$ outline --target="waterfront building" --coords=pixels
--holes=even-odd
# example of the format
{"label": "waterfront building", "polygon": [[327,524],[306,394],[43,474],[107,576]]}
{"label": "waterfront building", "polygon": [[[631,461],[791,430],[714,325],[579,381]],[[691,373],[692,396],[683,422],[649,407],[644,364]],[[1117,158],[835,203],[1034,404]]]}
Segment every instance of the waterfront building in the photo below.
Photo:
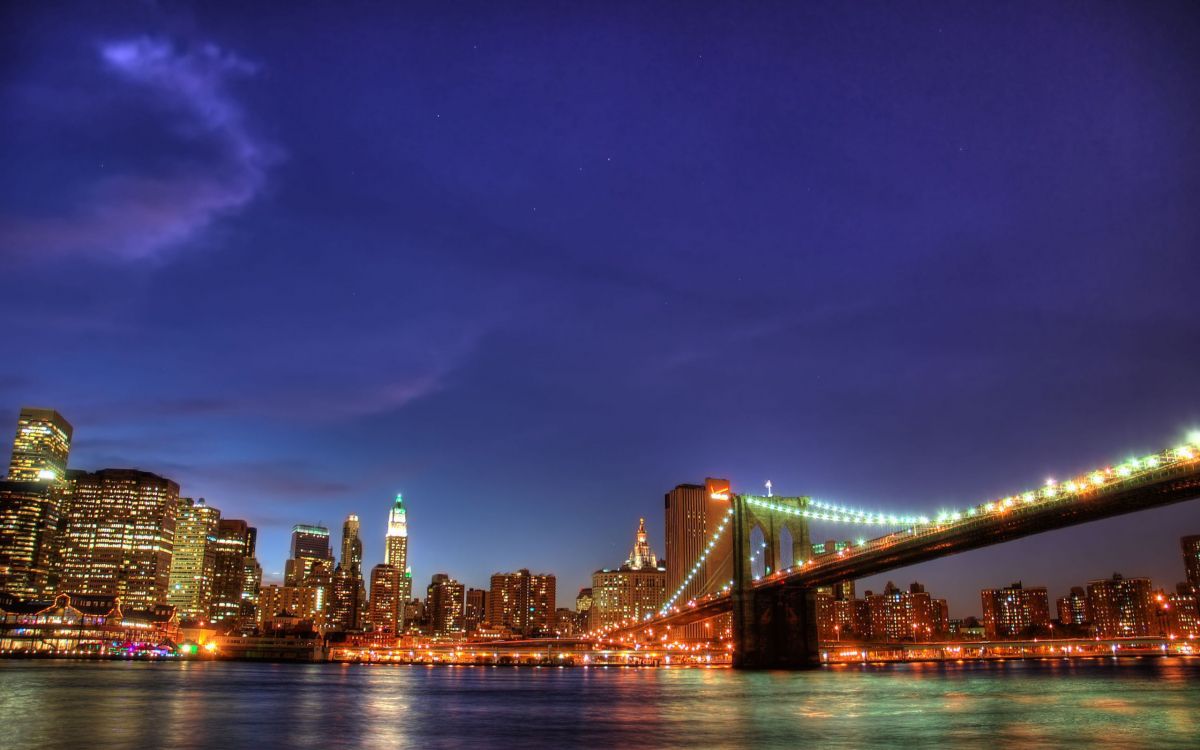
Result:
{"label": "waterfront building", "polygon": [[14,481],[60,481],[65,478],[73,430],[72,425],[55,410],[29,407],[25,407],[20,410],[7,479]]}
{"label": "waterfront building", "polygon": [[371,573],[370,588],[369,625],[373,631],[397,634],[401,632],[400,613],[400,600],[398,586],[399,577],[394,566],[384,563],[373,567]]}
{"label": "waterfront building", "polygon": [[1200,595],[1200,535],[1190,535],[1180,538],[1181,546],[1184,562],[1186,580],[1193,592]]}
{"label": "waterfront building", "polygon": [[617,570],[604,569],[594,572],[592,578],[592,598],[589,617],[591,627],[601,629],[643,619],[645,615],[656,613],[663,605],[666,599],[667,570],[658,564],[658,559],[649,546],[644,517],[639,523],[633,548],[627,560]]}
{"label": "waterfront building", "polygon": [[[689,573],[731,508],[730,482],[726,479],[708,478],[703,485],[679,484],[664,496],[665,518],[666,595],[668,599],[678,594],[677,601],[687,601],[720,588],[733,579],[732,558],[732,534],[722,534],[693,577],[688,579]],[[682,627],[682,637],[689,640],[704,639],[713,631],[722,632],[729,628],[732,616],[726,614],[715,618],[710,629],[699,623]]]}
{"label": "waterfront building", "polygon": [[248,617],[253,620],[254,610],[257,606],[262,579],[262,569],[257,559],[256,554],[257,528],[248,526],[247,533],[247,555],[243,561],[243,585],[242,590],[243,608],[242,613],[244,618]]}
{"label": "waterfront building", "polygon": [[91,595],[62,593],[49,600],[35,601],[22,601],[8,594],[0,594],[0,653],[51,654],[55,652],[81,653],[95,656],[164,655],[182,640],[174,607],[162,604],[141,608],[122,604],[116,595]]}
{"label": "waterfront building", "polygon": [[935,599],[918,583],[912,583],[907,591],[900,590],[889,580],[882,594],[874,594],[868,591],[865,596],[868,620],[870,624],[870,639],[878,641],[896,642],[904,640],[929,640],[944,634],[948,626],[948,608],[944,599]]}
{"label": "waterfront building", "polygon": [[1048,630],[1050,622],[1048,593],[1045,587],[1025,588],[1019,580],[1006,588],[981,590],[981,596],[984,627],[989,638],[1010,638],[1028,636]]}
{"label": "waterfront building", "polygon": [[[823,641],[839,641],[843,639],[867,638],[870,634],[869,617],[865,612],[865,602],[854,598],[853,582],[846,582],[831,586],[818,588],[815,596],[817,607],[818,638]],[[864,616],[860,616],[860,610],[864,610]]]}
{"label": "waterfront building", "polygon": [[214,570],[212,596],[209,611],[209,619],[214,623],[223,623],[228,627],[241,615],[246,596],[246,557],[252,557],[251,527],[244,520],[232,519],[220,519],[214,544]]}
{"label": "waterfront building", "polygon": [[292,528],[291,555],[285,566],[285,584],[291,586],[302,585],[312,574],[314,564],[325,564],[332,573],[332,565],[326,565],[334,559],[330,547],[329,530],[322,526],[297,524]]}
{"label": "waterfront building", "polygon": [[436,637],[450,637],[461,636],[464,631],[464,585],[443,573],[433,574],[430,585],[427,587],[426,612],[430,627],[430,634]]}
{"label": "waterfront building", "polygon": [[420,633],[427,623],[426,618],[426,608],[424,602],[417,598],[412,598],[403,604],[404,611],[403,620],[404,633],[416,634]]}
{"label": "waterfront building", "polygon": [[577,627],[577,613],[573,610],[569,608],[556,608],[554,616],[554,633],[557,638],[568,638],[573,637],[578,634]]}
{"label": "waterfront building", "polygon": [[464,624],[464,632],[471,633],[477,630],[482,623],[486,622],[488,609],[487,605],[488,591],[484,589],[468,588],[465,595]]}
{"label": "waterfront building", "polygon": [[129,469],[106,469],[96,472],[68,471],[69,497],[61,542],[62,562],[61,591],[73,594],[118,596],[123,607],[142,610],[167,601],[180,489],[175,482],[151,473]]}
{"label": "waterfront building", "polygon": [[205,499],[179,498],[176,522],[176,530],[169,575],[168,603],[176,608],[180,620],[186,622],[201,620],[209,616],[215,570],[216,544],[220,511],[216,508],[206,504]]}
{"label": "waterfront building", "polygon": [[1125,578],[1115,573],[1111,579],[1092,581],[1087,584],[1088,610],[1094,634],[1103,638],[1145,636],[1153,634],[1156,630],[1151,581],[1147,578]]}
{"label": "waterfront building", "polygon": [[1087,607],[1087,597],[1085,591],[1082,587],[1072,587],[1067,595],[1056,600],[1056,606],[1059,620],[1062,625],[1071,626],[1085,626],[1090,622]]}
{"label": "waterfront building", "polygon": [[497,573],[492,575],[488,601],[488,623],[494,626],[503,626],[517,633],[528,636],[551,632],[553,628],[553,615],[556,599],[556,577],[551,574],[532,574],[526,568],[514,573]]}

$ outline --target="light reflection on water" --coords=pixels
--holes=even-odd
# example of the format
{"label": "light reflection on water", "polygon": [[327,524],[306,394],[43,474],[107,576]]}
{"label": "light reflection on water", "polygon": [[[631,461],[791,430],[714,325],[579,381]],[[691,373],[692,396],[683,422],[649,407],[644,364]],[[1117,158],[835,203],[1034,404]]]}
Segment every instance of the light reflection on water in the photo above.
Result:
{"label": "light reflection on water", "polygon": [[856,748],[875,746],[1022,747],[1077,745],[1107,748],[1200,748],[1200,660],[1163,659],[858,666],[799,673],[669,669],[523,669],[503,667],[284,665],[214,662],[171,663],[0,661],[0,732],[4,747],[65,748],[234,748],[641,747],[789,747]]}

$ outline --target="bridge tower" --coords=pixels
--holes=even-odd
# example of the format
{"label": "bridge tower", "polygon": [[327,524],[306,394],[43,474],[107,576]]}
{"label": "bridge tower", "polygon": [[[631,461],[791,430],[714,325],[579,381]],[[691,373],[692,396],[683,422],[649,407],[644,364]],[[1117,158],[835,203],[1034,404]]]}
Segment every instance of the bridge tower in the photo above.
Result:
{"label": "bridge tower", "polygon": [[[756,557],[761,557],[765,575],[788,565],[783,553],[787,541],[784,530],[791,539],[790,560],[793,565],[809,557],[811,550],[807,521],[800,515],[786,512],[808,510],[809,497],[784,497],[758,498],[753,496],[733,495],[732,537],[733,551],[732,625],[734,644],[733,664],[736,669],[795,669],[819,666],[817,607],[814,589],[791,584],[786,584],[766,590],[755,589],[753,570]],[[763,540],[756,545],[751,541],[755,528],[761,529]]]}

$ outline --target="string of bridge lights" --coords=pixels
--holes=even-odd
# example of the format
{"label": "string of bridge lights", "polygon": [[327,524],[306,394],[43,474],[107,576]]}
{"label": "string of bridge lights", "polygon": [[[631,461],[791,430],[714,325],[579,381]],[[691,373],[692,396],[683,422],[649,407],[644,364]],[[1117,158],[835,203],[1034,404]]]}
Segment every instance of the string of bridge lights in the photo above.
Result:
{"label": "string of bridge lights", "polygon": [[[822,501],[809,501],[805,507],[790,507],[759,496],[744,496],[745,503],[776,512],[815,520],[863,525],[900,526],[913,531],[922,526],[935,528],[994,514],[1002,514],[1016,507],[1025,507],[1042,503],[1079,499],[1105,487],[1138,478],[1143,475],[1200,460],[1200,430],[1189,433],[1185,442],[1173,448],[1138,458],[1131,458],[1122,463],[1082,474],[1070,480],[1058,482],[1051,478],[1040,488],[983,503],[964,510],[943,510],[933,518],[915,514],[899,515],[865,511]],[[681,585],[666,602],[658,614],[666,615],[699,571],[730,522],[734,509],[730,508]],[[712,499],[727,500],[732,496],[726,492],[712,494]],[[797,563],[794,567],[803,567],[817,561],[809,560]],[[859,538],[855,546],[864,547],[868,541]],[[723,588],[731,588],[732,581]],[[758,553],[751,554],[752,561]]]}
{"label": "string of bridge lights", "polygon": [[688,585],[700,570],[709,553],[714,549],[717,541],[722,536],[730,522],[735,510],[731,507],[702,551],[697,561],[692,567],[681,584],[660,610],[660,615],[665,615],[684,591]]}

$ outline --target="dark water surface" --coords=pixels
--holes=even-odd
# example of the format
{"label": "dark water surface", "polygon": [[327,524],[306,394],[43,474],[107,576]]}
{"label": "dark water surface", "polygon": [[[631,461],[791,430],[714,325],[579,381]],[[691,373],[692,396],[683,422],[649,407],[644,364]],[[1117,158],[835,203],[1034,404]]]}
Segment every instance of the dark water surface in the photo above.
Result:
{"label": "dark water surface", "polygon": [[1105,748],[1200,748],[1200,660],[1162,659],[904,665],[836,668],[804,673],[750,673],[719,669],[646,669],[287,665],[216,662],[179,663],[0,661],[0,748],[262,748],[751,747],[845,748],[884,747],[1023,748],[1077,746]]}

